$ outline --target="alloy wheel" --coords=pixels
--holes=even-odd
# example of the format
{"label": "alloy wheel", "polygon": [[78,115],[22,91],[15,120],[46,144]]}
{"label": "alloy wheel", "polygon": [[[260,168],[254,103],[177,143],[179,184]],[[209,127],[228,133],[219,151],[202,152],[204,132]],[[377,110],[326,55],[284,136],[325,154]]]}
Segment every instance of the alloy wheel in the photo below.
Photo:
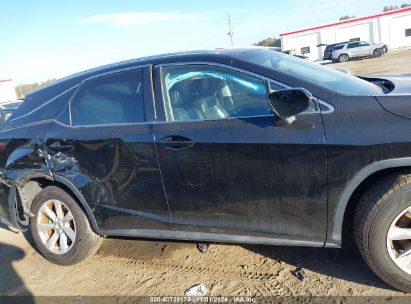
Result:
{"label": "alloy wheel", "polygon": [[390,227],[387,234],[387,248],[390,256],[394,263],[403,271],[411,275],[411,207],[404,210],[395,218]]}
{"label": "alloy wheel", "polygon": [[347,62],[348,60],[348,56],[344,54],[340,56],[340,62]]}
{"label": "alloy wheel", "polygon": [[380,50],[376,50],[375,52],[374,50],[374,56],[376,57],[378,57],[382,56],[382,51]]}
{"label": "alloy wheel", "polygon": [[37,231],[44,246],[51,252],[55,254],[65,254],[71,249],[75,242],[76,236],[76,225],[72,214],[68,207],[65,204],[58,200],[53,199],[45,202],[38,211],[37,220]]}

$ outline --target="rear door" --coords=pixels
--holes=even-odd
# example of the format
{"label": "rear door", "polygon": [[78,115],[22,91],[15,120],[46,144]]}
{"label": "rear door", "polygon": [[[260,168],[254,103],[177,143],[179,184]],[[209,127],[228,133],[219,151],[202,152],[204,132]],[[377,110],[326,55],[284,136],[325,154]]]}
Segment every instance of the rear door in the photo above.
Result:
{"label": "rear door", "polygon": [[67,178],[80,190],[92,209],[102,230],[109,230],[113,233],[126,234],[130,232],[135,235],[141,234],[145,235],[155,233],[156,230],[170,231],[170,216],[163,188],[154,144],[152,124],[153,114],[150,73],[150,67],[145,67],[98,76],[83,82],[70,101],[69,106],[59,119],[63,126],[54,134],[54,130],[50,130],[47,145],[53,159],[56,163],[53,170]]}
{"label": "rear door", "polygon": [[327,198],[325,145],[321,117],[315,102],[308,111],[290,120],[281,119],[273,114],[268,103],[268,90],[284,88],[281,84],[271,82],[269,87],[266,80],[245,71],[235,70],[231,67],[208,64],[187,64],[183,65],[167,65],[156,68],[156,101],[160,122],[153,127],[160,166],[171,213],[171,222],[174,230],[232,235],[255,236],[283,239],[295,239],[322,243],[325,237],[326,223]]}

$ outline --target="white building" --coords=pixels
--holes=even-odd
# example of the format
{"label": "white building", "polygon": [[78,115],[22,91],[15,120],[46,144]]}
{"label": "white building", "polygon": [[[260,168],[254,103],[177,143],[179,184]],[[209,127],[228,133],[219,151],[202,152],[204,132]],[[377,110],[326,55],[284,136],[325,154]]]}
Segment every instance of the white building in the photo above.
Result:
{"label": "white building", "polygon": [[[365,41],[373,43],[385,43],[389,49],[397,48],[407,46],[411,46],[411,7],[408,7],[386,12],[380,14],[346,20],[334,23],[303,29],[281,34],[282,51],[290,51],[296,54],[305,54],[311,60],[322,60],[325,44],[329,44],[347,41],[352,39]],[[322,44],[324,45],[317,47]]]}
{"label": "white building", "polygon": [[0,103],[17,100],[17,97],[16,92],[14,87],[13,82],[11,79],[3,80],[0,79]]}

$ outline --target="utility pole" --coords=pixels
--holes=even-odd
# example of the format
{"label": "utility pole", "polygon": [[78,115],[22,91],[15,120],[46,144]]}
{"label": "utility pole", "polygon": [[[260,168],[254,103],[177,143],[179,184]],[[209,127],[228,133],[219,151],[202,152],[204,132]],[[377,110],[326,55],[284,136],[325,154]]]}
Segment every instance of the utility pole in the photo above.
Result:
{"label": "utility pole", "polygon": [[231,43],[231,47],[233,47],[233,32],[232,28],[230,15],[229,14],[227,15],[228,19],[229,31],[227,34],[230,38]]}

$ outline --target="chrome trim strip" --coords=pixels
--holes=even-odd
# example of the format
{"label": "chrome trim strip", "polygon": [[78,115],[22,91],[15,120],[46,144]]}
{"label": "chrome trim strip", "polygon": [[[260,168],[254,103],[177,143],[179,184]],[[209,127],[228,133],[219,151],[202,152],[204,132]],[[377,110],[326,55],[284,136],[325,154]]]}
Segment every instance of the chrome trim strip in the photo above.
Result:
{"label": "chrome trim strip", "polygon": [[151,64],[145,64],[141,65],[131,66],[124,68],[120,68],[113,70],[108,71],[104,73],[96,74],[98,75],[91,76],[82,80],[79,84],[80,85],[87,81],[92,79],[117,73],[122,72],[143,68],[151,66]]}
{"label": "chrome trim strip", "polygon": [[322,105],[328,109],[326,110],[321,110],[321,107],[320,109],[320,113],[323,114],[329,114],[334,112],[334,107],[330,104],[322,100],[318,99],[319,104]]}
{"label": "chrome trim strip", "polygon": [[262,80],[275,83],[286,88],[293,88],[290,86],[273,79],[260,75],[250,71],[239,68],[225,64],[217,63],[218,62],[196,61],[187,61],[185,62],[167,63],[154,65],[156,66],[163,67],[171,66],[190,65],[207,65],[216,66],[236,71],[253,76]]}

